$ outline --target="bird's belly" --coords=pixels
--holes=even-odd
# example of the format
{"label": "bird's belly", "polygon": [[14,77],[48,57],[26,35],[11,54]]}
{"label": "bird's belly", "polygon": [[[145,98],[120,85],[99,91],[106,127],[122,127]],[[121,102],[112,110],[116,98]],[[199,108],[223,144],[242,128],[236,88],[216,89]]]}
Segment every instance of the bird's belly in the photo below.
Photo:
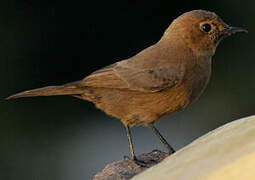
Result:
{"label": "bird's belly", "polygon": [[[145,124],[152,123],[158,120],[162,116],[182,109],[188,105],[189,101],[187,94],[184,87],[180,86],[181,87],[175,87],[165,91],[151,93],[131,91],[127,91],[114,89],[93,89],[86,93],[91,93],[96,97],[92,99],[87,99],[85,93],[83,98],[90,101],[94,102],[98,108],[102,110],[108,114],[118,118],[125,124],[131,126],[135,126],[141,124]],[[88,96],[91,97],[91,94]]]}

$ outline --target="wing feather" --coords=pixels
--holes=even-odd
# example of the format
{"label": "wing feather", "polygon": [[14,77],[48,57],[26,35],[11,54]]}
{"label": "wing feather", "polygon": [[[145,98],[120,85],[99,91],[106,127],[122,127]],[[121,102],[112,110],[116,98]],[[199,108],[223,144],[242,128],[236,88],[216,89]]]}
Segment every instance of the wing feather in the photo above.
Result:
{"label": "wing feather", "polygon": [[181,66],[177,66],[162,67],[142,69],[136,68],[132,68],[124,65],[120,63],[116,63],[96,71],[82,80],[85,86],[105,88],[121,89],[125,89],[137,91],[142,91],[151,92],[160,91],[164,89],[169,88],[177,84],[183,79],[184,70]]}

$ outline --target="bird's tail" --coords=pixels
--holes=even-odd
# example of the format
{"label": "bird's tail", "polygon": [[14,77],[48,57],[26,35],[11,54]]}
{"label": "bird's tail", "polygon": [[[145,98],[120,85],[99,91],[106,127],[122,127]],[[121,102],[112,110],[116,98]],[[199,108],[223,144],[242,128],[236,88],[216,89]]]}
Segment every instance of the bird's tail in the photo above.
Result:
{"label": "bird's tail", "polygon": [[82,94],[82,93],[86,87],[82,87],[81,85],[81,81],[77,81],[77,82],[70,83],[58,86],[49,86],[41,88],[39,88],[31,90],[24,91],[10,96],[6,98],[6,100],[18,98],[24,97],[43,96],[63,95],[75,95]]}

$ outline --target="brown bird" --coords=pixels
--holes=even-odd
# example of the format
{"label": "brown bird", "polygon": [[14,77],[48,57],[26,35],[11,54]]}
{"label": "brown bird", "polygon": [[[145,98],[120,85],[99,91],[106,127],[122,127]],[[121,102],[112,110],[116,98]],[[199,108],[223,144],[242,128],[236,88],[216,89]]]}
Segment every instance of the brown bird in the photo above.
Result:
{"label": "brown bird", "polygon": [[203,10],[194,10],[183,14],[173,21],[160,40],[155,44],[142,51],[136,55],[128,59],[120,61],[96,71],[90,75],[79,81],[58,86],[50,86],[32,90],[25,91],[8,97],[7,99],[36,96],[69,95],[85,100],[93,102],[97,107],[110,115],[120,119],[125,126],[130,148],[131,158],[138,162],[134,153],[133,145],[129,127],[140,125],[144,125],[150,127],[168,149],[169,154],[174,153],[173,149],[154,126],[160,117],[183,109],[199,97],[207,85],[211,72],[211,60],[220,41],[228,36],[238,32],[248,32],[244,28],[232,27],[228,25],[218,16],[215,13]]}

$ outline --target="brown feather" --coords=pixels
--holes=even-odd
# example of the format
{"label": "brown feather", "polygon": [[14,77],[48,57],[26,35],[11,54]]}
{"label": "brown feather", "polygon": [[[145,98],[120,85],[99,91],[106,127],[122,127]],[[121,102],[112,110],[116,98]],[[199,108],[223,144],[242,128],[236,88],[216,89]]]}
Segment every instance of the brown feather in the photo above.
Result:
{"label": "brown feather", "polygon": [[39,88],[31,90],[24,91],[10,96],[6,98],[6,100],[11,99],[19,98],[24,97],[43,96],[61,95],[67,95],[80,94],[84,91],[84,87],[79,87],[80,81],[75,81],[77,82],[70,83],[64,84],[66,85],[56,86],[49,86],[41,88]]}

